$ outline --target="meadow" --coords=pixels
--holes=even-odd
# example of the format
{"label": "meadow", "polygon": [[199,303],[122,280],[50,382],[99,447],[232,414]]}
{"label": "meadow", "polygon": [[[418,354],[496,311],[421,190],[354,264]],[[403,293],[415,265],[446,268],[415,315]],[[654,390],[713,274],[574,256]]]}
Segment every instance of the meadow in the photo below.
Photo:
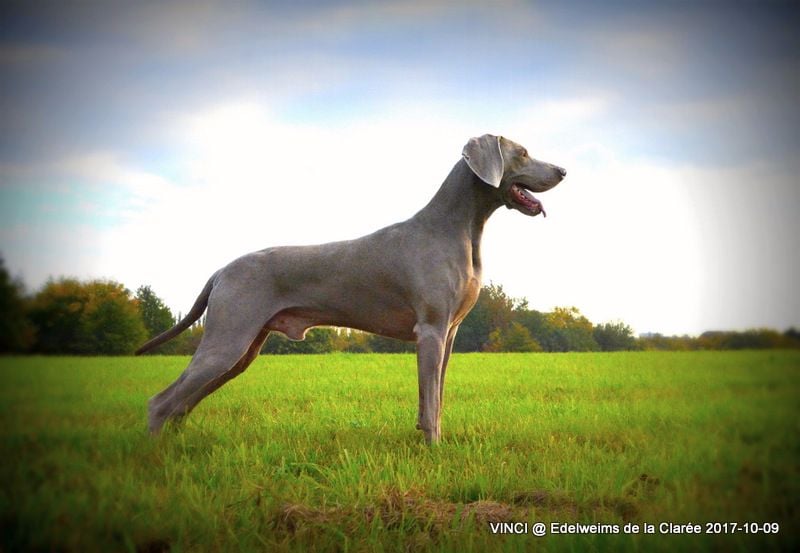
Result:
{"label": "meadow", "polygon": [[[797,551],[800,485],[800,351],[744,352],[647,352],[560,354],[454,354],[448,371],[441,445],[428,448],[416,429],[417,387],[414,355],[402,354],[261,356],[246,372],[201,403],[183,424],[152,438],[145,432],[146,400],[173,380],[187,364],[189,357],[0,357],[0,551],[510,551]],[[660,523],[689,524],[701,524],[701,534],[665,534]],[[522,535],[492,533],[498,522],[519,522]],[[603,524],[591,533],[553,533],[576,530],[559,524]],[[545,523],[546,536],[532,534],[536,523]]]}

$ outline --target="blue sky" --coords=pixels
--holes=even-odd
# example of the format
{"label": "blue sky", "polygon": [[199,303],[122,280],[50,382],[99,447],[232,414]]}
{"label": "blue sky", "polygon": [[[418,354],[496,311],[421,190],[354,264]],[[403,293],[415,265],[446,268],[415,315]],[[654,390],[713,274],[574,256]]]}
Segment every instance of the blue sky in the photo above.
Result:
{"label": "blue sky", "polygon": [[493,131],[522,143],[537,157],[568,167],[569,178],[542,198],[550,217],[530,220],[502,210],[486,225],[484,275],[539,309],[575,304],[596,323],[621,318],[640,332],[697,333],[709,328],[799,327],[797,237],[800,66],[799,11],[789,2],[503,2],[464,2],[146,3],[15,4],[4,12],[0,40],[0,249],[8,267],[34,290],[50,275],[114,278],[131,288],[150,283],[175,311],[186,311],[211,272],[241,254],[268,246],[350,238],[411,216],[436,191],[469,137]]}

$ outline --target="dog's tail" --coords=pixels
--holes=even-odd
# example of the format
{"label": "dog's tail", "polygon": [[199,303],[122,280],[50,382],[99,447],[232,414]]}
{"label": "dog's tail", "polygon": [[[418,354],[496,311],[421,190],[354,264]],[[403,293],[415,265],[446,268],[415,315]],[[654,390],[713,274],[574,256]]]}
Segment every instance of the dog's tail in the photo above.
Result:
{"label": "dog's tail", "polygon": [[140,355],[172,339],[188,328],[201,317],[207,306],[210,294],[213,288],[217,273],[215,273],[208,281],[189,312],[184,318],[169,329],[148,341],[135,351],[135,355]]}

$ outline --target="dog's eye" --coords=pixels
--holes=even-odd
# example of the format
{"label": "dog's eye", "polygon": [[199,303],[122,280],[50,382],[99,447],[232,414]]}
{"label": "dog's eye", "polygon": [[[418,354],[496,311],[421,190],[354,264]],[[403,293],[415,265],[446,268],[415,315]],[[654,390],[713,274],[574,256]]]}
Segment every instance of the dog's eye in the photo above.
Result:
{"label": "dog's eye", "polygon": [[524,149],[520,152],[520,156],[523,157],[528,157],[528,153],[526,149]]}

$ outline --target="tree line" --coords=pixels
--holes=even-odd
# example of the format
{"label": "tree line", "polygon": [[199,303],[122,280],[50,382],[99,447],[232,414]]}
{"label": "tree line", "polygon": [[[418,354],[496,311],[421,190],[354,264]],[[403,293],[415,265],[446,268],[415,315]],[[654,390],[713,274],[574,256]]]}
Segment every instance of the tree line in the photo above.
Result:
{"label": "tree line", "polygon": [[[133,293],[118,282],[107,280],[80,281],[72,278],[51,279],[33,294],[25,294],[22,282],[12,280],[0,257],[0,353],[23,352],[46,354],[129,355],[145,341],[171,327],[179,320],[149,286],[142,286]],[[635,337],[631,328],[621,321],[594,324],[575,307],[557,307],[548,313],[531,309],[525,299],[510,297],[498,283],[483,286],[476,305],[462,323],[454,342],[455,352],[552,352],[585,351],[800,348],[800,332],[792,328],[783,333],[770,329],[758,329],[741,332],[707,332],[697,337],[650,335]],[[292,341],[273,332],[262,347],[262,353],[272,354],[346,352],[413,352],[414,344],[348,329],[323,327],[309,330],[304,341]],[[153,353],[168,354],[193,354],[203,336],[204,318],[181,335],[157,348]]]}

